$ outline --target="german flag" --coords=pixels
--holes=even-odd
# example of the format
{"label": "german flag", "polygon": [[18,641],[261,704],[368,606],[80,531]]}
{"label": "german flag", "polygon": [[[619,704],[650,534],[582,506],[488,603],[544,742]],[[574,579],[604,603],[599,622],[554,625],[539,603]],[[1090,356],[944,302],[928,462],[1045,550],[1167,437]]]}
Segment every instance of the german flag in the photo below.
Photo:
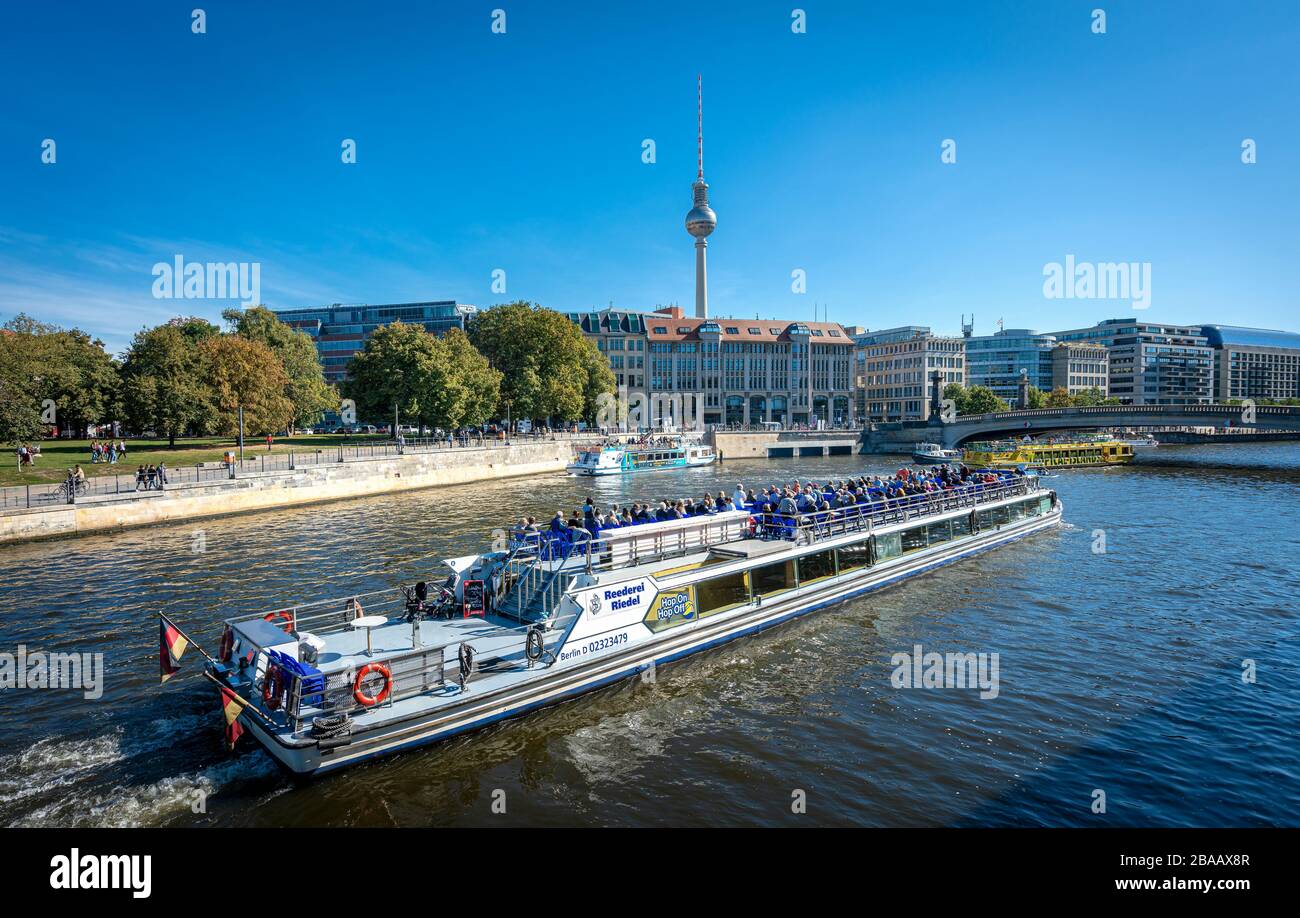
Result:
{"label": "german flag", "polygon": [[173,675],[179,671],[179,660],[188,647],[189,641],[166,617],[160,614],[160,649],[159,653],[160,667],[160,682],[164,683]]}
{"label": "german flag", "polygon": [[237,741],[244,731],[243,726],[237,721],[245,705],[243,701],[229,688],[222,686],[220,690],[221,704],[226,724],[225,731],[226,738],[229,748],[233,750]]}

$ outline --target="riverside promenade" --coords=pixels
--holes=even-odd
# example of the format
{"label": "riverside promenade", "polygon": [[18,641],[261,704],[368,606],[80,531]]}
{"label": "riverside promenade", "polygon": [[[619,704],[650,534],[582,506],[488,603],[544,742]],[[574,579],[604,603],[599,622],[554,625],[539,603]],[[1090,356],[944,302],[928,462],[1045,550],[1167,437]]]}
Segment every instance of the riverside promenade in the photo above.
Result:
{"label": "riverside promenade", "polygon": [[88,490],[71,501],[57,485],[5,488],[0,494],[0,544],[67,536],[271,509],[502,478],[562,471],[572,460],[575,443],[593,438],[560,436],[553,438],[521,439],[510,442],[490,441],[452,448],[427,441],[404,445],[384,444],[318,450],[247,459],[229,466],[218,463],[167,469],[168,485],[162,490],[136,490],[133,476],[102,476],[88,479]]}

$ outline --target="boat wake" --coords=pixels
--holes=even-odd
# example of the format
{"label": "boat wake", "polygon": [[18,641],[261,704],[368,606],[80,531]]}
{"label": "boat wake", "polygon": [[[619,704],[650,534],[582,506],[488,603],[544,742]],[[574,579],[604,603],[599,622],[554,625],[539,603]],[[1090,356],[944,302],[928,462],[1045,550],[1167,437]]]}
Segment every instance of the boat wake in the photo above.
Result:
{"label": "boat wake", "polygon": [[0,823],[11,826],[40,827],[126,827],[161,824],[184,816],[188,822],[219,805],[211,798],[236,783],[280,776],[271,758],[259,749],[232,759],[216,758],[209,764],[171,774],[158,774],[176,760],[163,758],[158,754],[173,747],[176,735],[191,735],[213,726],[211,714],[157,718],[134,736],[119,726],[100,736],[74,739],[46,738],[19,752],[0,756]]}

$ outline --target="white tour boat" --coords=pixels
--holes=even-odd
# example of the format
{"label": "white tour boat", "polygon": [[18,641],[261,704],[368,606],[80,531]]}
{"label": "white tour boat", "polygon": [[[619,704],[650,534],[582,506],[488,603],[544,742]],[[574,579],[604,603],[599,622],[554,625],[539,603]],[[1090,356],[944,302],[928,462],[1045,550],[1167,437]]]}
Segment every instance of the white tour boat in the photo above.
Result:
{"label": "white tour boat", "polygon": [[920,464],[934,464],[959,463],[962,459],[962,451],[957,449],[946,449],[939,444],[927,442],[920,442],[913,445],[912,455],[913,462]]}
{"label": "white tour boat", "polygon": [[674,438],[660,445],[609,445],[582,450],[575,461],[566,468],[570,473],[583,476],[612,475],[709,465],[718,458],[713,448],[687,438]]}
{"label": "white tour boat", "polygon": [[237,719],[289,772],[309,776],[441,740],[553,704],[835,603],[1058,525],[1063,511],[1056,494],[1032,478],[1006,473],[992,481],[903,498],[873,497],[843,509],[787,516],[736,510],[586,533],[517,533],[508,548],[446,560],[442,582],[347,597],[226,620],[221,653],[208,666],[208,674],[244,705]]}

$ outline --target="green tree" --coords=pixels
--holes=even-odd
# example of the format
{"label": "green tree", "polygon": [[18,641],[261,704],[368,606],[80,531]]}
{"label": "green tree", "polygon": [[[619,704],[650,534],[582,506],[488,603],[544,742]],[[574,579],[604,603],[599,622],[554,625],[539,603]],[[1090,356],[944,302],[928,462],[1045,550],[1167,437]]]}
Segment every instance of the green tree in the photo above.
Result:
{"label": "green tree", "polygon": [[1007,411],[1011,409],[1008,402],[998,396],[988,387],[976,385],[966,388],[966,414],[980,414]]}
{"label": "green tree", "polygon": [[0,443],[17,446],[39,439],[45,432],[45,426],[40,420],[41,405],[34,390],[31,377],[33,365],[26,351],[30,343],[21,339],[16,333],[6,330],[0,332]]}
{"label": "green tree", "polygon": [[54,405],[53,427],[83,431],[89,425],[117,420],[119,373],[117,365],[104,348],[103,342],[77,329],[66,330],[37,321],[20,313],[4,325],[5,338],[10,339],[11,357],[21,364],[20,373],[37,402],[43,404],[48,400]]}
{"label": "green tree", "polygon": [[1027,395],[1028,399],[1028,408],[1035,409],[1047,407],[1047,395],[1040,389],[1031,385],[1028,389]]}
{"label": "green tree", "polygon": [[563,314],[525,302],[517,302],[493,307],[475,315],[469,326],[469,336],[474,345],[502,375],[497,415],[504,415],[507,403],[514,417],[568,421],[594,418],[599,394],[613,391],[615,379],[604,357],[594,345],[583,337],[579,328]]}
{"label": "green tree", "polygon": [[943,389],[943,399],[953,401],[958,415],[983,414],[1010,410],[1010,405],[987,387],[983,386],[964,387],[956,383],[950,383]]}
{"label": "green tree", "polygon": [[966,407],[968,403],[968,399],[965,387],[958,383],[948,383],[943,390],[942,396],[944,401],[950,401],[953,403],[956,413],[960,415],[968,413]]}
{"label": "green tree", "polygon": [[481,425],[494,416],[500,396],[502,376],[473,345],[467,335],[460,328],[451,328],[438,342],[443,355],[437,370],[444,377],[440,381],[435,374],[434,385],[435,393],[440,386],[448,392],[457,392],[456,398],[445,402],[439,409],[444,422],[430,424],[449,428]]}
{"label": "green tree", "polygon": [[244,432],[254,435],[272,434],[289,426],[294,418],[294,406],[285,393],[290,378],[279,358],[271,348],[259,341],[252,341],[240,335],[219,335],[203,339],[198,347],[211,391],[213,411],[211,428],[215,433],[234,436],[239,430],[239,409],[243,408]]}
{"label": "green tree", "polygon": [[308,334],[284,324],[273,312],[261,305],[245,310],[233,309],[223,312],[223,317],[231,326],[232,330],[247,339],[264,343],[278,356],[288,377],[285,394],[294,407],[293,425],[305,427],[318,423],[326,410],[337,407],[338,395],[326,381],[314,342]]}
{"label": "green tree", "polygon": [[491,367],[462,331],[453,328],[441,339],[430,334],[420,326],[396,322],[377,329],[349,364],[344,393],[355,401],[359,417],[374,419],[391,417],[396,405],[400,418],[446,429],[482,424],[494,415],[502,375]]}
{"label": "green tree", "polygon": [[428,419],[434,415],[433,406],[424,403],[430,397],[435,366],[442,355],[436,338],[419,326],[399,322],[378,327],[348,364],[347,377],[342,386],[343,394],[355,402],[358,418],[368,420],[392,417],[395,405],[402,420],[413,420],[432,425]]}
{"label": "green tree", "polygon": [[122,364],[122,399],[127,419],[136,433],[153,430],[169,439],[169,446],[174,449],[176,438],[192,430],[201,430],[211,426],[215,409],[212,389],[208,381],[200,342],[216,335],[204,333],[199,326],[175,321],[136,334]]}
{"label": "green tree", "polygon": [[1045,407],[1052,408],[1062,408],[1074,406],[1076,403],[1073,397],[1071,396],[1066,387],[1060,386],[1054,388],[1047,397]]}
{"label": "green tree", "polygon": [[[1090,407],[1103,405],[1109,403],[1101,389],[1096,387],[1092,387],[1080,391],[1073,396],[1072,404],[1081,407]],[[1113,403],[1118,404],[1117,398]]]}

